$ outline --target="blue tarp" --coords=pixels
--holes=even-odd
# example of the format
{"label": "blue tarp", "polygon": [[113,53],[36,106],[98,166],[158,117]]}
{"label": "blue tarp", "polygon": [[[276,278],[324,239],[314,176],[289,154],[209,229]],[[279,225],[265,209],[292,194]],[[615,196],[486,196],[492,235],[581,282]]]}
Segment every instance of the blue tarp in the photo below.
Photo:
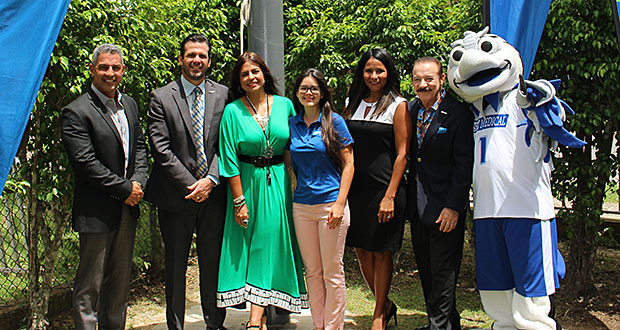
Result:
{"label": "blue tarp", "polygon": [[70,1],[66,0],[0,0],[0,44],[3,48],[0,52],[0,195],[4,186],[23,134],[32,108],[48,64],[54,45],[59,33]]}
{"label": "blue tarp", "polygon": [[612,8],[612,13],[615,24],[617,38],[620,46],[620,0],[610,0]]}
{"label": "blue tarp", "polygon": [[552,0],[490,0],[490,29],[491,33],[499,35],[512,45],[520,52],[524,68],[524,77],[527,78],[531,72],[537,50],[550,6]]}

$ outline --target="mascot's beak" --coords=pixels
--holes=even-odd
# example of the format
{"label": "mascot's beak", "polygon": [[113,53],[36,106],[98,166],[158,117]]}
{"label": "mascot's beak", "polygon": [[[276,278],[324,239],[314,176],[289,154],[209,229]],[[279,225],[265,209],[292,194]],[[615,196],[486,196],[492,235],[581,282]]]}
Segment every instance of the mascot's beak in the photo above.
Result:
{"label": "mascot's beak", "polygon": [[504,72],[509,71],[512,65],[509,60],[498,58],[480,50],[468,50],[463,56],[458,67],[458,71],[455,75],[453,82],[457,87],[465,82],[468,86],[481,86],[498,77]]}

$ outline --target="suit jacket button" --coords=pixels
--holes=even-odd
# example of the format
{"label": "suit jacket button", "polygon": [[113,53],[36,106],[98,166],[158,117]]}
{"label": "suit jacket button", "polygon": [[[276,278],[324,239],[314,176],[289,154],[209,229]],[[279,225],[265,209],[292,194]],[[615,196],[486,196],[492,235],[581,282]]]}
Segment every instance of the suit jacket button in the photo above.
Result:
{"label": "suit jacket button", "polygon": [[418,163],[419,163],[423,160],[421,158],[417,158]]}

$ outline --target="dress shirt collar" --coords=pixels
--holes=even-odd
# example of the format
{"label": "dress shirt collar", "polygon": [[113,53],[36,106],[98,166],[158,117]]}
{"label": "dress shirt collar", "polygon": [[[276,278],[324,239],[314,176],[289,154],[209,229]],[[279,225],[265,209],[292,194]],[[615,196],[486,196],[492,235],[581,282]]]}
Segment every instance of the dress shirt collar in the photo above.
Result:
{"label": "dress shirt collar", "polygon": [[[122,109],[122,104],[121,102],[122,94],[118,89],[114,99],[109,97],[104,94],[99,90],[98,90],[94,84],[91,84],[91,88],[99,98],[106,108],[109,101],[109,100],[113,100],[115,101],[117,105],[117,109]],[[114,110],[113,108],[112,111]]]}
{"label": "dress shirt collar", "polygon": [[205,95],[205,89],[206,89],[205,85],[206,79],[197,86],[188,81],[182,74],[181,76],[181,80],[184,91],[186,97],[188,97],[193,93],[195,88],[199,87],[203,93],[202,95]]}

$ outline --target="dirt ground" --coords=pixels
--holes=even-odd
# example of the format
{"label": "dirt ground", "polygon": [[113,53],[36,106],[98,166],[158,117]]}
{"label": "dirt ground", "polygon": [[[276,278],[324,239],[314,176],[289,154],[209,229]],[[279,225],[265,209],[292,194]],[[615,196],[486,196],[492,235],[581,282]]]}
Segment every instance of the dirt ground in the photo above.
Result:
{"label": "dirt ground", "polygon": [[588,299],[581,298],[576,301],[570,301],[562,294],[571,283],[561,282],[562,287],[557,291],[557,306],[556,313],[564,329],[607,329],[620,330],[620,249],[603,248],[599,250],[598,260],[594,274],[597,293]]}

